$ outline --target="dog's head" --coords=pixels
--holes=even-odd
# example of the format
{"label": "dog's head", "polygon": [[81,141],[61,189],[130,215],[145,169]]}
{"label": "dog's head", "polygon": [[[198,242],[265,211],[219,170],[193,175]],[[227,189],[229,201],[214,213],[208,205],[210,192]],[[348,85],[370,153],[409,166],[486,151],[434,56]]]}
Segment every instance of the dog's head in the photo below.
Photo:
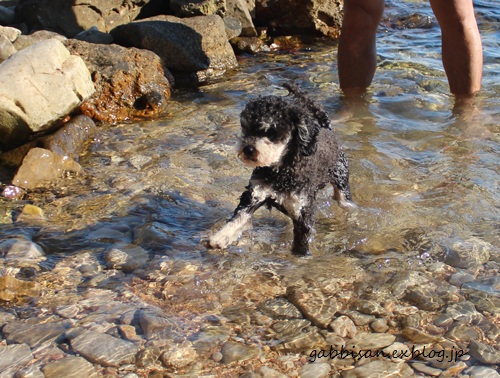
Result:
{"label": "dog's head", "polygon": [[305,96],[294,86],[288,85],[284,86],[290,91],[291,96],[284,97],[272,96],[260,97],[249,102],[241,113],[241,128],[242,134],[238,151],[238,156],[248,167],[259,167],[279,165],[285,156],[312,155],[316,150],[316,137],[321,127],[330,127],[330,122],[328,116],[321,107]]}

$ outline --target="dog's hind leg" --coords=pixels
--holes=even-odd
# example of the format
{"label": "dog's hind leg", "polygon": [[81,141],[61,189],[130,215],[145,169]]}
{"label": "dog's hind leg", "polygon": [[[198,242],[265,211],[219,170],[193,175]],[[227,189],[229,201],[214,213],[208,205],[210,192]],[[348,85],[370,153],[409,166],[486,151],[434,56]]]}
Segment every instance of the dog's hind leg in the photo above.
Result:
{"label": "dog's hind leg", "polygon": [[339,151],[338,159],[331,173],[331,182],[334,188],[334,197],[341,207],[351,207],[355,206],[352,200],[349,184],[349,169],[348,162],[343,152]]}
{"label": "dog's hind leg", "polygon": [[239,238],[242,232],[246,230],[249,226],[252,215],[257,209],[263,205],[265,201],[256,198],[253,194],[254,193],[252,189],[247,189],[241,196],[239,205],[237,206],[231,219],[216,233],[209,238],[207,245],[210,248],[224,248]]}

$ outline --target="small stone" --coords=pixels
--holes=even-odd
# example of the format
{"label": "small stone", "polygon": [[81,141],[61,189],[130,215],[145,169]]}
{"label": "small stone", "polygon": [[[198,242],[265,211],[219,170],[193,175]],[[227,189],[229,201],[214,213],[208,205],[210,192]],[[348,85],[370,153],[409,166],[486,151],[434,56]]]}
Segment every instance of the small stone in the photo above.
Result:
{"label": "small stone", "polygon": [[411,302],[421,310],[430,311],[435,311],[440,309],[444,304],[443,300],[439,296],[436,292],[436,290],[426,286],[417,286],[408,290],[405,299]]}
{"label": "small stone", "polygon": [[500,378],[500,374],[494,369],[489,367],[481,366],[472,366],[468,368],[463,372],[466,374],[471,378]]}
{"label": "small stone", "polygon": [[73,350],[92,362],[100,364],[104,366],[111,366],[116,367],[125,364],[135,363],[135,356],[138,350],[138,348],[131,342],[122,340],[106,334],[98,334],[90,331],[86,331],[70,341]]}
{"label": "small stone", "polygon": [[452,318],[460,322],[467,323],[478,324],[484,317],[478,312],[477,312],[475,307],[473,303],[468,301],[464,301],[448,306],[445,312]]}
{"label": "small stone", "polygon": [[288,300],[300,309],[307,319],[309,319],[315,325],[322,328],[327,328],[339,308],[339,306],[335,298],[327,296],[318,288],[309,289],[301,286],[299,287],[292,286],[287,288],[287,296]]}
{"label": "small stone", "polygon": [[474,281],[475,279],[473,275],[463,272],[458,272],[451,275],[448,281],[450,284],[459,287],[465,283]]}
{"label": "small stone", "polygon": [[8,276],[0,276],[0,301],[8,302],[20,299],[24,297],[38,297],[40,293],[40,286],[35,282],[26,281],[20,280],[14,277]]}
{"label": "small stone", "polygon": [[480,333],[468,324],[454,324],[449,330],[446,334],[446,337],[454,341],[459,342],[465,342],[476,339],[480,338]]}
{"label": "small stone", "polygon": [[342,311],[341,314],[344,315],[348,316],[353,321],[356,326],[363,326],[367,324],[368,324],[375,319],[375,316],[361,313],[357,311],[348,310],[346,311]]}
{"label": "small stone", "polygon": [[328,377],[331,370],[330,364],[322,362],[324,363],[316,363],[304,365],[299,372],[299,378],[324,378]]}
{"label": "small stone", "polygon": [[395,362],[397,363],[386,361],[376,360],[349,370],[344,370],[341,374],[342,378],[369,378],[392,377],[410,377],[414,375],[412,369],[403,362]]}
{"label": "small stone", "polygon": [[16,369],[25,365],[33,359],[33,355],[29,346],[25,344],[14,344],[10,345],[0,345],[0,373],[12,368]]}
{"label": "small stone", "polygon": [[482,363],[486,364],[490,364],[499,365],[500,363],[500,351],[489,345],[481,343],[475,340],[471,340],[469,347],[469,354],[476,359]]}
{"label": "small stone", "polygon": [[229,342],[224,343],[222,347],[221,352],[223,356],[222,359],[222,363],[227,364],[237,361],[241,362],[251,358],[255,356],[259,355],[259,350],[253,347],[239,343],[233,342],[227,341]]}
{"label": "small stone", "polygon": [[402,331],[402,335],[408,339],[409,340],[413,342],[421,344],[428,343],[438,343],[443,341],[444,339],[442,337],[431,335],[427,333],[411,327],[407,327]]}
{"label": "small stone", "polygon": [[347,341],[346,346],[346,350],[358,352],[361,350],[377,350],[382,349],[390,345],[395,341],[396,337],[395,335],[384,333],[377,334],[367,333],[359,333],[352,339]]}
{"label": "small stone", "polygon": [[46,364],[42,369],[43,372],[46,378],[57,378],[61,377],[70,378],[76,378],[83,377],[96,378],[99,376],[96,370],[92,364],[82,357],[69,356],[62,359]]}
{"label": "small stone", "polygon": [[211,357],[214,362],[219,362],[221,361],[223,357],[222,353],[218,352],[214,352]]}
{"label": "small stone", "polygon": [[389,312],[383,307],[379,304],[375,302],[368,300],[358,300],[355,305],[356,310],[362,313],[381,317],[390,315],[389,314]]}
{"label": "small stone", "polygon": [[263,303],[259,305],[259,309],[265,314],[275,319],[281,319],[285,318],[294,319],[298,319],[303,318],[302,314],[296,306],[291,303],[285,298],[277,298],[268,300]]}
{"label": "small stone", "polygon": [[424,374],[432,376],[439,376],[442,372],[442,370],[430,367],[423,363],[417,362],[411,364],[411,367],[415,370]]}
{"label": "small stone", "polygon": [[353,321],[349,317],[345,316],[340,316],[332,321],[329,326],[337,335],[344,338],[346,337],[353,338],[357,333],[357,329]]}
{"label": "small stone", "polygon": [[26,222],[41,221],[45,220],[45,218],[43,210],[39,207],[34,205],[28,204],[24,206],[22,211],[19,215],[16,220],[16,222]]}
{"label": "small stone", "polygon": [[384,318],[380,318],[382,319],[377,319],[370,323],[370,326],[373,330],[374,331],[378,333],[382,333],[387,332],[387,331],[389,328],[387,322],[388,321]]}
{"label": "small stone", "polygon": [[492,247],[489,243],[485,242],[478,238],[473,237],[466,241],[457,241],[448,249],[443,262],[457,268],[464,268],[464,269],[477,267],[482,264],[483,264],[489,260],[490,254]]}
{"label": "small stone", "polygon": [[116,269],[120,269],[126,272],[131,272],[140,267],[144,266],[147,262],[149,258],[149,255],[147,251],[140,247],[132,244],[120,243],[112,246],[110,250],[108,250],[104,257],[108,268]]}
{"label": "small stone", "polygon": [[123,324],[124,325],[118,325],[117,327],[122,337],[127,340],[132,342],[141,340],[141,337],[137,335],[135,327],[131,325],[127,325]]}
{"label": "small stone", "polygon": [[257,377],[268,378],[287,378],[287,376],[273,369],[266,366],[262,366],[257,370],[256,375]]}
{"label": "small stone", "polygon": [[186,341],[181,344],[177,344],[161,355],[160,358],[163,364],[168,368],[179,369],[185,367],[194,363],[198,356],[196,351],[193,347],[192,342]]}

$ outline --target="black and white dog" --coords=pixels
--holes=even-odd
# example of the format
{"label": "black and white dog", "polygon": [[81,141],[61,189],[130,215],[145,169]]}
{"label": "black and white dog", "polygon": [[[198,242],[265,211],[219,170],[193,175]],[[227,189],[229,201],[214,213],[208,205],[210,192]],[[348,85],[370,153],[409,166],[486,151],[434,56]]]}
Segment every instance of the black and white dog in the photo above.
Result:
{"label": "black and white dog", "polygon": [[264,204],[269,208],[274,207],[291,218],[294,226],[293,253],[300,256],[309,255],[309,242],[314,221],[314,203],[317,192],[329,183],[333,185],[335,198],[341,206],[351,206],[351,195],[348,182],[349,172],[347,160],[338,142],[327,113],[316,103],[303,94],[295,85],[288,84],[284,86],[291,94],[286,97],[270,96],[260,97],[249,102],[241,114],[242,135],[237,155],[247,166],[255,168],[249,182],[232,217],[222,229],[210,237],[207,244],[208,248],[224,248],[237,239],[249,224],[253,213]]}

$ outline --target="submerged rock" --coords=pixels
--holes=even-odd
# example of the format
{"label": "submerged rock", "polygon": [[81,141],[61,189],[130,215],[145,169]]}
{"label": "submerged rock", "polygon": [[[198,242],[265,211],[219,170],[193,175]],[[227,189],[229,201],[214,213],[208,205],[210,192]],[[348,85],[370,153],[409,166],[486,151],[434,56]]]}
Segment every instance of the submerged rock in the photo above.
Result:
{"label": "submerged rock", "polygon": [[258,355],[259,355],[259,351],[257,348],[242,344],[234,342],[228,342],[230,341],[224,343],[221,350],[222,355],[222,363],[227,364],[237,361],[241,362],[249,359]]}
{"label": "submerged rock", "polygon": [[78,173],[82,170],[81,166],[72,159],[52,152],[48,150],[40,148],[33,148],[28,153],[24,159],[12,182],[14,185],[26,189],[31,189],[49,184],[53,184],[63,177],[68,172]]}
{"label": "submerged rock", "polygon": [[0,301],[7,301],[5,302],[15,301],[24,297],[37,297],[40,293],[40,287],[36,282],[23,281],[11,276],[0,276]]}
{"label": "submerged rock", "polygon": [[13,374],[7,375],[8,370],[15,371],[27,364],[33,359],[33,354],[32,356],[31,349],[25,344],[14,344],[10,345],[0,345],[0,376],[13,376]]}
{"label": "submerged rock", "polygon": [[89,331],[85,331],[80,335],[71,340],[71,347],[75,352],[80,354],[90,361],[105,366],[118,366],[135,362],[135,356],[139,349],[132,343],[128,341],[122,340],[107,334],[101,334]]}
{"label": "submerged rock", "polygon": [[81,357],[73,356],[68,356],[68,357],[55,361],[49,363],[43,366],[42,370],[45,378],[58,378],[63,376],[66,378],[77,378],[81,377],[92,378],[100,377],[93,365],[88,361]]}

